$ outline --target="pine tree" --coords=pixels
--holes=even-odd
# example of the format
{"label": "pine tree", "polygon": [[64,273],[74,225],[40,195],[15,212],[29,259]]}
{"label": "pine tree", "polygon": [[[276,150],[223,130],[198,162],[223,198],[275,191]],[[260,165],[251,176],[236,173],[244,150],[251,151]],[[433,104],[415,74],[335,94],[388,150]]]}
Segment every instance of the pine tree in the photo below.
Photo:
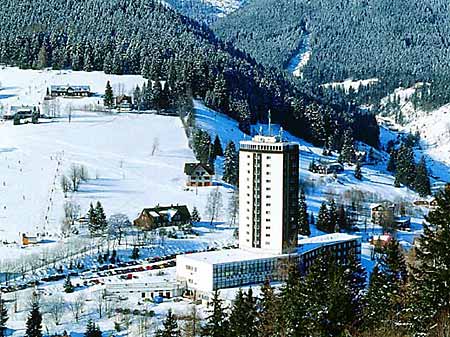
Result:
{"label": "pine tree", "polygon": [[1,291],[0,293],[0,337],[4,337],[5,336],[6,328],[6,324],[9,318],[8,315],[8,311],[5,302],[2,298]]}
{"label": "pine tree", "polygon": [[206,318],[206,322],[202,329],[201,337],[228,337],[229,329],[227,315],[223,307],[223,301],[220,299],[218,291],[216,290],[213,296],[211,306],[212,304],[212,309],[210,313]]}
{"label": "pine tree", "polygon": [[98,326],[90,319],[89,319],[87,324],[86,326],[86,330],[84,334],[85,337],[102,337],[102,333]]}
{"label": "pine tree", "polygon": [[224,158],[224,167],[223,180],[227,183],[236,186],[238,182],[238,157],[235,145],[233,141],[230,141],[227,146],[225,151]]}
{"label": "pine tree", "polygon": [[278,331],[277,326],[281,321],[281,304],[270,283],[267,279],[261,289],[261,296],[258,304],[259,308],[257,319],[257,323],[256,330],[258,337],[272,337],[277,336]]}
{"label": "pine tree", "polygon": [[415,181],[414,182],[414,189],[418,192],[421,197],[425,197],[430,195],[431,193],[431,185],[429,176],[428,171],[424,157],[422,157],[418,165],[417,165]]}
{"label": "pine tree", "polygon": [[359,161],[356,164],[354,175],[356,179],[361,180],[362,180],[362,176],[361,165]]}
{"label": "pine tree", "polygon": [[307,207],[305,194],[304,189],[301,189],[300,197],[299,202],[299,222],[298,220],[299,228],[299,234],[303,235],[308,236],[311,234],[309,221],[309,216],[307,211]]}
{"label": "pine tree", "polygon": [[64,286],[64,290],[66,293],[70,293],[74,292],[74,287],[72,283],[71,282],[70,275],[67,275],[65,282],[63,288]]}
{"label": "pine tree", "polygon": [[397,240],[392,239],[383,250],[383,253],[372,273],[366,298],[367,304],[365,311],[365,326],[370,329],[379,324],[400,324],[399,318],[405,307],[405,295],[407,276],[407,270],[405,260],[399,244]]}
{"label": "pine tree", "polygon": [[213,151],[214,158],[215,157],[220,157],[224,155],[223,150],[220,139],[218,135],[217,134],[214,140]]}
{"label": "pine tree", "polygon": [[390,172],[395,172],[396,168],[396,157],[397,153],[395,149],[392,149],[390,153],[389,160],[387,166],[387,170]]}
{"label": "pine tree", "polygon": [[104,232],[107,228],[107,224],[108,226],[106,215],[105,215],[103,207],[99,201],[98,200],[95,209],[95,214],[97,229],[100,232]]}
{"label": "pine tree", "polygon": [[94,208],[92,203],[90,203],[90,207],[88,212],[88,216],[89,222],[88,227],[91,234],[91,235],[95,234],[98,230],[98,224],[97,215]]}
{"label": "pine tree", "polygon": [[351,130],[346,130],[344,133],[343,139],[343,143],[339,156],[339,162],[344,163],[350,163],[354,162],[355,158],[355,153],[354,142]]}
{"label": "pine tree", "polygon": [[397,182],[405,185],[409,187],[412,187],[414,183],[416,174],[415,166],[414,155],[412,147],[405,145],[407,144],[402,144],[396,156],[396,173],[395,177]]}
{"label": "pine tree", "polygon": [[201,218],[198,211],[197,207],[194,206],[191,216],[191,220],[194,222],[198,222],[197,223],[201,221]]}
{"label": "pine tree", "polygon": [[329,222],[330,220],[329,228],[331,231],[329,232],[333,232],[337,231],[338,227],[338,221],[337,223],[338,217],[336,204],[334,199],[332,198],[329,202]]}
{"label": "pine tree", "polygon": [[415,299],[412,305],[413,314],[410,322],[415,326],[417,332],[429,333],[429,327],[435,324],[435,320],[443,314],[447,315],[450,311],[450,270],[450,185],[447,185],[443,191],[439,192],[436,196],[438,206],[435,210],[430,212],[426,218],[426,222],[423,224],[424,232],[416,246],[416,262],[412,269],[412,283],[411,288]]}
{"label": "pine tree", "polygon": [[163,323],[163,328],[162,330],[158,330],[156,334],[156,337],[180,337],[181,335],[178,325],[176,317],[173,314],[171,310],[169,310],[167,314],[166,318]]}
{"label": "pine tree", "polygon": [[26,322],[26,328],[25,337],[42,337],[42,314],[41,314],[38,301],[35,299],[34,301],[33,299],[32,307]]}
{"label": "pine tree", "polygon": [[104,105],[109,108],[112,108],[113,106],[114,97],[112,88],[110,82],[108,81],[106,85],[105,93],[104,98]]}
{"label": "pine tree", "polygon": [[328,210],[328,208],[325,202],[323,202],[319,210],[318,216],[317,219],[316,227],[320,230],[327,233],[330,233],[334,231],[334,228],[331,223],[330,214]]}
{"label": "pine tree", "polygon": [[347,231],[351,229],[350,222],[347,216],[347,214],[344,205],[340,205],[338,208],[337,213],[337,226],[339,230],[343,230]]}

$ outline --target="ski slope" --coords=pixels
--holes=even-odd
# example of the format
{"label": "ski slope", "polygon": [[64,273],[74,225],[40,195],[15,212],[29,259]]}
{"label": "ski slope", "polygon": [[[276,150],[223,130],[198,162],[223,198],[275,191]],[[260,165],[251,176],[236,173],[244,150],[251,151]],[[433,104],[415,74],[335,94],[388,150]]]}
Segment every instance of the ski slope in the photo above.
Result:
{"label": "ski slope", "polygon": [[[70,200],[80,205],[82,214],[86,213],[91,202],[101,201],[107,214],[124,213],[133,221],[144,207],[153,207],[157,205],[186,204],[191,210],[194,205],[204,214],[207,196],[213,188],[204,188],[187,190],[185,186],[184,163],[195,160],[179,118],[145,114],[105,114],[78,110],[87,103],[100,97],[79,99],[60,99],[61,105],[76,104],[79,108],[73,110],[71,122],[64,116],[52,120],[42,119],[39,125],[27,124],[13,127],[12,121],[0,121],[0,242],[13,243],[18,241],[20,233],[39,234],[50,244],[59,241],[64,202]],[[0,104],[16,103],[37,104],[47,85],[57,79],[62,83],[90,84],[93,89],[101,94],[107,79],[130,90],[143,79],[139,76],[111,76],[100,73],[67,72],[62,75],[53,71],[22,71],[14,68],[0,69],[0,79],[3,87]],[[66,175],[73,164],[86,165],[90,178],[86,183],[82,183],[78,192],[69,194],[66,200],[60,185],[61,175]],[[0,244],[2,258],[28,252],[35,252],[47,244],[23,250],[18,246]],[[224,199],[223,205],[227,205],[228,190],[220,186]],[[226,212],[217,220],[226,219]]]}

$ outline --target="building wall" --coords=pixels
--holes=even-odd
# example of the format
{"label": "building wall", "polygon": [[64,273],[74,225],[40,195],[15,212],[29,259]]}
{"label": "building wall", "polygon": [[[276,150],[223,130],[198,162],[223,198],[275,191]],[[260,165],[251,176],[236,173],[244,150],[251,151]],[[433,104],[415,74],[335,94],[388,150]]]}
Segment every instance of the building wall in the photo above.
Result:
{"label": "building wall", "polygon": [[201,262],[191,259],[189,259],[189,255],[178,255],[176,261],[176,268],[177,280],[185,283],[187,289],[195,290],[202,292],[209,292],[213,291],[213,265],[207,263]]}
{"label": "building wall", "polygon": [[239,244],[242,249],[261,250],[276,254],[284,254],[294,251],[296,246],[298,219],[298,145],[278,142],[273,143],[243,142],[239,155],[240,199],[239,225]]}

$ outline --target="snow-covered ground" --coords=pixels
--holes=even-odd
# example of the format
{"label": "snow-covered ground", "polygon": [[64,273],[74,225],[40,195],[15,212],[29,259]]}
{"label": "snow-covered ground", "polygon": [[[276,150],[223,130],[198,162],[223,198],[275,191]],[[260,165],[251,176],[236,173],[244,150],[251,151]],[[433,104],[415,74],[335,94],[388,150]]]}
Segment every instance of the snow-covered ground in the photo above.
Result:
{"label": "snow-covered ground", "polygon": [[[184,162],[194,160],[180,118],[151,115],[123,114],[106,114],[82,111],[84,104],[100,97],[75,100],[60,99],[62,106],[77,102],[71,122],[65,116],[35,125],[13,126],[11,121],[0,123],[0,240],[17,241],[19,232],[48,232],[46,239],[55,243],[45,243],[32,248],[22,249],[15,245],[0,245],[1,258],[14,258],[22,254],[37,253],[48,245],[62,244],[58,236],[65,198],[58,183],[61,175],[66,173],[73,163],[85,165],[91,178],[80,187],[80,191],[69,196],[85,213],[90,202],[101,201],[107,214],[126,213],[132,220],[143,208],[161,204],[186,204],[191,208],[197,205],[205,222],[197,224],[194,229],[198,235],[182,239],[166,239],[165,243],[156,241],[149,248],[142,248],[141,257],[160,256],[211,247],[221,247],[235,243],[233,236],[234,229],[224,225],[211,229],[205,217],[206,196],[214,188],[185,189]],[[321,203],[331,197],[342,200],[358,189],[369,201],[388,200],[414,201],[419,197],[406,188],[394,188],[394,178],[385,170],[385,162],[362,167],[363,181],[354,179],[354,167],[346,166],[344,172],[336,177],[314,174],[308,171],[310,161],[319,159],[334,160],[336,156],[322,157],[322,150],[282,130],[275,124],[271,131],[300,144],[301,179],[306,188],[308,209],[316,215]],[[127,319],[116,314],[99,319],[97,310],[98,292],[96,287],[80,287],[74,294],[65,296],[67,303],[59,326],[54,325],[50,314],[46,314],[46,327],[51,334],[66,329],[76,336],[83,334],[88,317],[94,318],[107,334],[124,335],[129,331],[114,332],[114,321],[120,321],[123,329]],[[58,78],[58,72],[20,71],[12,67],[0,71],[0,80],[4,88],[0,93],[0,103],[37,104],[42,98],[46,87]],[[240,140],[249,139],[239,130],[237,122],[204,106],[201,102],[195,101],[197,125],[210,133],[212,138],[218,133],[224,148],[231,139],[238,145]],[[99,72],[97,77],[88,73],[67,72],[62,83],[88,84],[101,95],[107,79],[131,89],[143,79],[139,77],[110,77]],[[114,305],[124,308],[154,310],[157,316],[150,324],[159,325],[165,312],[170,308],[179,313],[186,313],[193,303],[169,301],[159,305],[140,302],[137,294]],[[29,306],[30,289],[19,292],[21,306],[8,323],[16,337],[23,335],[24,322]],[[368,224],[366,230],[356,234],[363,236],[362,261],[369,272],[375,263],[371,258],[371,247],[367,242],[368,236],[381,232],[381,228]],[[404,247],[411,246],[415,236],[421,233],[422,215],[417,211],[412,220],[412,231],[397,233]],[[153,271],[140,272],[138,281],[158,282],[174,280],[174,271],[168,267],[161,276]],[[62,292],[62,281],[39,286],[44,302],[49,302]],[[74,322],[69,303],[74,301],[77,296],[85,296],[85,310],[79,323]],[[217,221],[227,221],[226,200],[232,190],[220,186],[224,199],[224,207]],[[118,255],[125,260],[129,259],[130,247],[117,246]],[[96,267],[95,254],[83,257],[86,266]],[[103,277],[103,283],[127,282],[114,276]],[[382,134],[383,144],[396,135],[385,129]],[[267,132],[267,125],[256,125],[253,130]],[[312,227],[313,236],[322,234]],[[42,275],[49,271],[39,270],[35,274]],[[216,163],[220,176],[221,160]],[[135,327],[139,326],[139,319],[134,317]],[[81,281],[75,276],[73,283]]]}
{"label": "snow-covered ground", "polygon": [[[47,90],[51,85],[89,85],[91,90],[95,95],[95,97],[81,99],[61,100],[62,107],[70,105],[74,108],[100,103],[102,101],[99,95],[103,95],[107,81],[110,81],[112,87],[115,93],[123,93],[127,94],[132,93],[136,85],[142,86],[144,80],[142,76],[128,75],[109,75],[102,72],[88,72],[65,70],[60,71],[48,70],[37,71],[35,70],[24,70],[17,68],[6,67],[8,68],[0,68],[0,104],[5,110],[12,105],[41,105]],[[61,112],[64,113],[64,108]]]}
{"label": "snow-covered ground", "polygon": [[[58,240],[65,201],[71,200],[80,205],[83,213],[87,211],[89,204],[98,200],[102,203],[107,214],[123,213],[134,219],[143,208],[157,205],[186,204],[191,209],[196,205],[203,214],[207,196],[211,189],[185,190],[184,162],[195,160],[178,117],[166,117],[154,115],[116,114],[112,115],[74,110],[71,122],[65,117],[49,120],[41,120],[41,124],[35,125],[31,124],[14,126],[11,121],[0,122],[0,241],[18,241],[20,232],[27,232],[32,235],[43,233],[48,241]],[[20,71],[14,68],[0,69],[0,80],[4,88],[1,92],[0,103],[15,101],[28,104],[37,104],[47,85],[59,79],[59,83],[90,84],[95,91],[102,93],[105,81],[109,78],[113,84],[126,83],[125,87],[130,89],[142,80],[139,76],[112,77],[99,73],[68,72],[60,78],[57,72]],[[81,185],[78,193],[70,193],[66,200],[60,186],[61,175],[67,174],[72,164],[86,165],[90,179]],[[0,246],[1,258],[35,250],[14,248],[10,245]],[[95,98],[60,99],[61,105],[76,104],[81,107],[85,103]],[[229,193],[223,193],[226,198]]]}
{"label": "snow-covered ground", "polygon": [[312,53],[310,45],[311,34],[305,32],[300,43],[299,49],[297,54],[291,59],[287,68],[288,72],[292,73],[296,77],[301,77],[303,69],[309,61]]}
{"label": "snow-covered ground", "polygon": [[341,88],[346,92],[348,92],[351,88],[356,91],[358,91],[360,86],[367,86],[371,84],[377,83],[379,80],[375,78],[370,78],[372,79],[358,80],[348,79],[344,81],[340,82],[335,82],[323,84],[322,86],[326,88],[330,87],[333,88]]}

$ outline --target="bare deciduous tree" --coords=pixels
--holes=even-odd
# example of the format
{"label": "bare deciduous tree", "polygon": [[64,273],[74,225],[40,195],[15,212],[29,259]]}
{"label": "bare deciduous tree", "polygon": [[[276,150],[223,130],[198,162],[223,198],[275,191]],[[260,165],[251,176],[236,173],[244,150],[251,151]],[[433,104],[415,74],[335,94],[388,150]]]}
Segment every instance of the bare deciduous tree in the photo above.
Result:
{"label": "bare deciduous tree", "polygon": [[74,298],[74,300],[69,303],[69,307],[71,311],[76,322],[78,323],[80,317],[84,310],[86,298],[83,294],[80,294]]}
{"label": "bare deciduous tree", "polygon": [[218,216],[221,210],[223,205],[222,198],[222,194],[217,187],[216,189],[215,189],[209,193],[207,202],[206,213],[211,220],[210,221],[210,225],[212,226],[214,221]]}
{"label": "bare deciduous tree", "polygon": [[65,310],[65,302],[64,298],[60,295],[54,295],[46,302],[45,307],[46,310],[54,321],[55,325],[59,325]]}

